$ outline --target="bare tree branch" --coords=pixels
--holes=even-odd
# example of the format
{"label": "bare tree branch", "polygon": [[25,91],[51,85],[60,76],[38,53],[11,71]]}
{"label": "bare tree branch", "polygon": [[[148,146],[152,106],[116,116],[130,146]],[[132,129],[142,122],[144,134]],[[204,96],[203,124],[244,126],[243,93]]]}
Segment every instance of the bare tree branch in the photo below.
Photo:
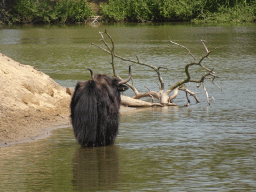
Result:
{"label": "bare tree branch", "polygon": [[207,42],[205,40],[201,40],[202,43],[207,53],[209,53],[209,52],[204,42]]}
{"label": "bare tree branch", "polygon": [[[105,28],[105,32],[99,32],[102,38],[101,40],[102,40],[105,45],[109,50],[109,54],[110,53],[112,58],[112,62],[111,65],[112,63],[113,74],[116,78],[117,75],[116,74],[114,60],[114,47],[115,49],[113,39],[111,37],[108,33],[106,29]],[[110,48],[106,41],[104,39],[103,33],[104,35],[104,33],[108,36],[111,41],[112,45],[112,48]]]}
{"label": "bare tree branch", "polygon": [[149,91],[149,96],[151,97],[152,101],[153,104],[154,102],[154,97],[150,94],[151,90],[146,86],[145,86]]}
{"label": "bare tree branch", "polygon": [[170,95],[168,101],[170,103],[172,103],[172,100],[174,99],[178,96],[178,92],[180,90],[177,88],[173,90],[173,95]]}
{"label": "bare tree branch", "polygon": [[[205,44],[207,42],[201,39],[201,42],[206,52],[204,56],[200,58],[198,62],[196,62],[196,58],[191,52],[188,48],[173,41],[169,38],[170,42],[175,45],[179,46],[187,50],[188,54],[195,60],[184,67],[186,78],[182,80],[178,81],[172,85],[165,91],[164,88],[164,81],[161,76],[160,69],[169,69],[166,67],[160,67],[162,66],[157,67],[147,63],[141,62],[138,56],[135,56],[137,60],[133,60],[129,58],[125,58],[118,55],[114,54],[114,42],[112,38],[108,33],[106,29],[104,32],[100,32],[102,39],[101,39],[106,47],[106,49],[96,44],[92,43],[91,44],[97,47],[107,53],[111,55],[112,61],[113,75],[121,79],[116,73],[115,70],[114,59],[115,57],[120,59],[123,61],[127,61],[136,64],[148,67],[154,70],[157,74],[160,85],[159,91],[153,91],[146,87],[149,92],[141,93],[137,90],[133,84],[127,83],[127,84],[133,91],[135,95],[133,98],[128,98],[123,96],[122,99],[125,105],[134,106],[144,106],[142,107],[151,106],[173,106],[177,104],[172,103],[172,100],[177,97],[179,89],[185,92],[187,100],[187,104],[185,106],[190,106],[190,101],[188,96],[193,96],[196,101],[196,104],[200,102],[195,93],[187,89],[184,85],[189,82],[197,83],[197,87],[203,85],[204,90],[206,94],[208,104],[210,105],[208,93],[204,83],[206,79],[211,79],[212,83],[216,85],[220,90],[221,88],[213,81],[217,78],[220,78],[214,73],[214,68],[210,69],[204,66],[202,62],[210,55],[211,51],[210,52]],[[189,71],[190,67],[195,65],[201,67],[205,70],[205,74],[203,75],[197,80],[192,79]],[[108,45],[104,38],[105,33],[111,41],[112,45],[112,48]],[[140,99],[144,97],[151,97],[152,103],[140,100]],[[160,103],[154,103],[154,98],[158,99]],[[171,96],[170,93],[172,92],[174,93]]]}
{"label": "bare tree branch", "polygon": [[208,104],[210,105],[210,103],[208,93],[206,88],[203,82],[202,83],[203,87],[206,95]]}
{"label": "bare tree branch", "polygon": [[[160,73],[160,69],[169,69],[165,67],[156,67],[152,65],[146,63],[140,62],[140,61],[137,55],[136,57],[137,59],[137,61],[125,58],[122,57],[115,54],[114,53],[114,43],[111,37],[107,32],[106,29],[104,33],[111,39],[112,45],[112,49],[110,48],[104,39],[103,32],[100,32],[101,36],[102,36],[102,40],[105,45],[109,50],[109,51],[105,49],[98,45],[91,42],[91,44],[97,47],[110,54],[111,54],[112,58],[112,64],[114,76],[118,77],[115,72],[114,61],[114,57],[116,57],[124,61],[126,61],[141,65],[149,67],[153,69],[157,73],[159,82],[160,82],[160,90],[163,91],[164,89],[164,82],[162,78]],[[140,98],[145,95],[150,96],[147,92],[147,94],[144,94],[144,93],[140,95],[140,94],[134,86],[130,84],[126,84],[134,91],[135,95],[135,98]],[[153,95],[155,96],[156,94],[154,93]],[[158,95],[157,98],[159,97]]]}
{"label": "bare tree branch", "polygon": [[222,91],[221,87],[217,84],[214,82],[215,78],[215,76],[212,80],[211,78],[212,83],[215,85]]}
{"label": "bare tree branch", "polygon": [[189,55],[194,58],[194,61],[196,61],[196,57],[192,54],[191,55],[191,51],[186,47],[179,44],[175,42],[171,41],[170,37],[169,36],[169,41],[173,44],[177,45],[187,50]]}
{"label": "bare tree branch", "polygon": [[[207,68],[202,65],[202,61],[210,55],[211,51],[208,50],[203,40],[201,40],[202,43],[207,53],[198,61],[200,62],[194,62],[190,63],[185,66],[185,71],[187,78],[183,80],[177,82],[170,87],[164,92],[162,97],[161,99],[161,103],[165,104],[168,103],[168,96],[170,93],[172,91],[177,88],[186,83],[191,82],[199,83],[199,84],[204,82],[205,78],[208,76],[214,76],[212,77],[217,78],[219,77],[215,75],[214,69],[211,69],[211,70]],[[202,79],[196,80],[191,79],[189,71],[189,67],[194,66],[192,65],[197,65],[201,67],[207,71],[209,73],[207,73],[200,78]],[[192,55],[189,49],[184,46],[170,40],[171,43],[179,46],[187,50],[189,55],[191,56],[196,60],[195,56]]]}
{"label": "bare tree branch", "polygon": [[186,94],[187,99],[190,104],[190,102],[188,98],[188,93],[189,95],[190,96],[194,97],[194,98],[196,101],[196,103],[200,103],[199,99],[197,98],[196,94],[197,94],[199,93],[195,93],[189,90],[184,86],[180,87],[179,86],[179,90],[181,90],[185,92]]}
{"label": "bare tree branch", "polygon": [[187,104],[183,105],[187,107],[190,105],[190,101],[188,97],[188,93],[186,92],[185,92],[187,100],[188,101]]}

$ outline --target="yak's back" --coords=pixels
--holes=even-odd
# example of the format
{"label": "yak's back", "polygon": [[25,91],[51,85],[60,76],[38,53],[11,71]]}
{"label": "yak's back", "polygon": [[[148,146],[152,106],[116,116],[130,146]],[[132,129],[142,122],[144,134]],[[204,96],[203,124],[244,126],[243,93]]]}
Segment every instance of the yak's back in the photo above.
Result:
{"label": "yak's back", "polygon": [[75,136],[80,144],[86,146],[97,146],[108,145],[113,143],[118,131],[119,112],[120,104],[120,94],[117,90],[115,86],[119,85],[118,84],[118,79],[110,77],[106,75],[96,74],[93,79],[85,82],[78,82],[76,86],[74,94],[72,98],[71,105],[71,115],[74,132]]}
{"label": "yak's back", "polygon": [[79,82],[76,87],[75,90],[71,103],[71,113],[72,123],[74,131],[75,136],[80,144],[83,145],[89,145],[87,146],[93,145],[97,137],[96,132],[98,125],[97,101],[97,97],[98,91],[96,84],[93,80],[89,80],[91,81],[88,81],[84,84]]}

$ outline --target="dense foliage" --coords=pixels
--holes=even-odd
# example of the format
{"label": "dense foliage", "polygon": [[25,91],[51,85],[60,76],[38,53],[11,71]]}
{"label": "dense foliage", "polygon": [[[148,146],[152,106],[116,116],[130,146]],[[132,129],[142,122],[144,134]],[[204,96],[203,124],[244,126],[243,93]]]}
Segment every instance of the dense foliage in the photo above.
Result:
{"label": "dense foliage", "polygon": [[13,23],[57,23],[76,22],[80,22],[85,20],[89,17],[93,15],[93,12],[86,1],[82,0],[72,1],[74,0],[62,0],[58,1],[48,0],[17,0],[16,4],[12,8],[11,12],[6,12],[6,16],[5,18],[6,22]]}
{"label": "dense foliage", "polygon": [[[138,22],[151,21],[155,22],[172,21],[182,21],[205,22],[233,22],[256,21],[256,0],[109,0],[108,3],[100,3],[100,13],[103,19],[107,21],[121,21]],[[4,15],[4,23],[53,23],[80,22],[84,21],[89,17],[95,15],[87,2],[89,0],[16,0],[16,2],[10,10],[6,10],[2,9],[0,13]],[[103,2],[106,0],[100,0],[96,2]]]}
{"label": "dense foliage", "polygon": [[118,21],[122,20],[133,21],[188,21],[194,20],[195,21],[201,20],[206,21],[232,21],[236,20],[247,21],[251,21],[256,18],[255,16],[256,10],[256,5],[255,0],[189,0],[109,0],[108,4],[101,4],[102,13],[105,18],[109,20],[114,20]]}

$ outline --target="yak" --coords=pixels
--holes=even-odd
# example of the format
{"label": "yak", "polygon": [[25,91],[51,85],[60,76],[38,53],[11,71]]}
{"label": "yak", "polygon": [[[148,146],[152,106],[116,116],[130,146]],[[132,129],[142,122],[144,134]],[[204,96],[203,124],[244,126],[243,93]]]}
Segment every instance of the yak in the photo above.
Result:
{"label": "yak", "polygon": [[128,89],[129,88],[125,85],[131,78],[131,65],[129,68],[129,74],[127,79],[123,80],[116,77],[111,77],[107,75],[103,74],[99,74],[93,75],[93,71],[89,69],[92,79],[84,82],[78,82],[75,88],[72,98],[70,106],[71,110],[71,118],[74,134],[79,144],[85,147],[95,147],[109,145],[114,144],[115,139],[118,133],[119,119],[119,111],[121,102],[120,93]]}

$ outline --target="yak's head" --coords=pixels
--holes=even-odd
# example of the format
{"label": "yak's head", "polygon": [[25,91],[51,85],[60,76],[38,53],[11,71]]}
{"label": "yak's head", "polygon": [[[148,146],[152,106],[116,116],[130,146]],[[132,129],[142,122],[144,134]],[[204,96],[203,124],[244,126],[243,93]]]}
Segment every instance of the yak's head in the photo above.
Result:
{"label": "yak's head", "polygon": [[97,86],[99,90],[108,90],[108,92],[110,92],[115,95],[120,93],[121,92],[125,91],[129,88],[125,85],[131,78],[131,66],[129,66],[129,74],[127,78],[123,80],[120,79],[116,77],[111,77],[107,75],[102,74],[98,74],[94,75],[92,70],[88,68],[89,72],[90,70],[91,76],[93,81],[96,82]]}

